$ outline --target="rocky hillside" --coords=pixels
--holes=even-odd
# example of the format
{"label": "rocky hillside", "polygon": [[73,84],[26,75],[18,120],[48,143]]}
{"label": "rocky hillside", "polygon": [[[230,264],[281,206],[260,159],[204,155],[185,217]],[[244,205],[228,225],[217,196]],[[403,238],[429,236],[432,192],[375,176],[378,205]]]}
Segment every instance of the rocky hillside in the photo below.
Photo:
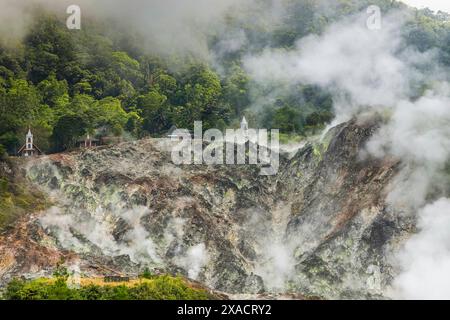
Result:
{"label": "rocky hillside", "polygon": [[51,155],[29,160],[24,173],[32,184],[38,186],[52,204],[48,209],[30,213],[21,219],[14,228],[0,237],[0,280],[5,283],[14,276],[21,275],[32,277],[49,274],[62,258],[69,268],[85,275],[98,275],[116,272],[133,275],[147,268],[182,274],[215,289],[232,294],[292,293],[327,298],[382,298],[395,272],[389,261],[389,255],[412,230],[414,223],[398,217],[396,209],[386,205],[385,200],[391,179],[395,176],[399,163],[394,159],[373,159],[364,157],[364,144],[378,128],[375,120],[354,120],[331,129],[321,140],[308,143],[293,156],[282,155],[278,175],[263,177],[256,166],[176,166],[172,164],[167,143],[162,140],[145,140],[77,152]]}

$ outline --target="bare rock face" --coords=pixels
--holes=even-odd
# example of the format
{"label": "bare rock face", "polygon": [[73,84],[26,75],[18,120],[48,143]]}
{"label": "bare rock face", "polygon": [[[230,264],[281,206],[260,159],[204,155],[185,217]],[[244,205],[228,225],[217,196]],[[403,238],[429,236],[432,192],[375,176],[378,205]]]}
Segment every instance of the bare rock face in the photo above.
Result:
{"label": "bare rock face", "polygon": [[[393,159],[372,159],[363,156],[364,145],[377,129],[377,122],[354,120],[331,129],[321,141],[308,143],[292,157],[280,156],[280,172],[273,176],[260,176],[257,166],[231,166],[173,166],[165,141],[151,139],[71,153],[52,155],[34,159],[28,163],[27,177],[50,197],[55,206],[27,220],[28,237],[33,237],[33,255],[50,249],[54,260],[35,264],[36,271],[49,270],[56,260],[56,252],[64,253],[67,265],[76,264],[78,269],[87,274],[115,272],[136,274],[147,268],[183,274],[215,289],[234,294],[296,293],[327,298],[381,298],[394,273],[390,266],[388,253],[410,232],[413,222],[398,219],[394,209],[386,205],[386,187],[397,172],[398,163]],[[26,268],[27,253],[21,258],[0,271],[1,280],[32,271]],[[4,247],[11,251],[24,250],[11,239]]]}
{"label": "bare rock face", "polygon": [[400,240],[406,235],[411,222],[400,220],[385,202],[387,194],[386,187],[397,172],[399,163],[394,159],[364,159],[362,151],[365,144],[377,128],[376,124],[370,122],[362,123],[352,122],[337,127],[332,130],[328,146],[313,170],[303,165],[314,155],[314,148],[308,146],[299,155],[299,166],[288,174],[292,175],[294,171],[313,172],[293,183],[297,197],[293,200],[291,214],[286,233],[286,238],[293,246],[295,258],[294,287],[306,294],[319,295],[331,298],[344,298],[381,297],[393,274],[388,260],[391,247],[397,246]]}

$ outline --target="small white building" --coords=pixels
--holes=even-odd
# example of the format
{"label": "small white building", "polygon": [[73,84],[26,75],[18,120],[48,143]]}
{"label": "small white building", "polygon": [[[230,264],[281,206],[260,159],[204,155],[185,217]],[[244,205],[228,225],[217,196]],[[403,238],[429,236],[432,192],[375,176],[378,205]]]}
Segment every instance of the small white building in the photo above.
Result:
{"label": "small white building", "polygon": [[241,122],[240,128],[242,133],[244,134],[244,138],[247,139],[248,139],[249,133],[248,135],[249,127],[248,123],[247,121],[245,117],[246,116],[244,116]]}
{"label": "small white building", "polygon": [[43,154],[41,150],[34,144],[34,137],[32,133],[30,127],[26,136],[25,144],[19,149],[18,154],[20,156],[28,157],[31,156],[37,156]]}
{"label": "small white building", "polygon": [[81,140],[77,141],[79,148],[89,148],[96,147],[100,145],[100,140],[91,138],[89,134],[88,133],[85,138]]}

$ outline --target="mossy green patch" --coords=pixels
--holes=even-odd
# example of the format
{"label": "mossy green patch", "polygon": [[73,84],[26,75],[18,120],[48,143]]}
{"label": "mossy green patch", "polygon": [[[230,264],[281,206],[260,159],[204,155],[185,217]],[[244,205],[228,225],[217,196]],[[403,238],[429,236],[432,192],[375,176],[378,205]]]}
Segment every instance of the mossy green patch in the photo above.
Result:
{"label": "mossy green patch", "polygon": [[305,138],[305,136],[292,133],[292,134],[279,133],[278,138],[279,138],[279,142],[282,144],[298,143],[304,140]]}
{"label": "mossy green patch", "polygon": [[29,184],[25,179],[11,175],[4,175],[0,177],[0,232],[10,225],[25,213],[37,211],[45,209],[48,205],[44,196]]}

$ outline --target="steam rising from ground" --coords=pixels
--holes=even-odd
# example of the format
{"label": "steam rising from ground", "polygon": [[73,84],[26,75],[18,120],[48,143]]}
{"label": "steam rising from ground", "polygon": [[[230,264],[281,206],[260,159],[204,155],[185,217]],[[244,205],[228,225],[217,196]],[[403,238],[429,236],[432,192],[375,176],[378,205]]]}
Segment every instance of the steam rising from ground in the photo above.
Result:
{"label": "steam rising from ground", "polygon": [[[389,156],[401,159],[404,167],[394,182],[387,201],[395,208],[408,208],[408,212],[419,215],[419,233],[408,242],[399,256],[401,274],[394,283],[393,295],[400,298],[423,297],[450,298],[448,275],[444,273],[450,265],[449,238],[450,201],[444,198],[433,204],[427,205],[431,199],[441,196],[448,196],[448,175],[445,171],[450,157],[450,90],[440,66],[432,61],[437,61],[434,51],[419,53],[404,45],[399,33],[406,16],[398,13],[384,18],[382,30],[370,31],[365,24],[366,16],[354,17],[333,25],[321,36],[311,35],[299,41],[294,49],[289,51],[268,49],[258,56],[248,56],[245,60],[245,66],[255,80],[263,84],[276,83],[283,85],[295,83],[312,83],[328,88],[333,94],[338,121],[343,121],[362,113],[377,111],[384,115],[386,123],[368,144],[366,156],[384,157]],[[413,92],[425,85],[429,88],[421,99],[414,99]]]}
{"label": "steam rising from ground", "polygon": [[447,193],[448,179],[445,169],[450,157],[450,100],[447,88],[443,88],[439,91],[430,91],[423,97],[414,102],[408,101],[400,101],[393,112],[390,122],[381,129],[368,145],[369,152],[377,156],[392,155],[403,160],[406,166],[403,171],[404,174],[399,176],[395,182],[396,186],[390,194],[388,200],[393,205],[410,207],[416,209],[425,205],[430,196],[443,196]]}
{"label": "steam rising from ground", "polygon": [[[402,160],[403,169],[392,185],[388,200],[393,208],[403,208],[419,217],[419,233],[406,243],[404,250],[398,256],[399,268],[403,271],[395,281],[392,293],[395,297],[408,298],[424,297],[450,298],[448,269],[450,265],[450,228],[450,200],[444,198],[448,196],[448,163],[450,156],[450,92],[445,73],[437,63],[436,51],[420,53],[404,45],[400,32],[407,15],[398,13],[383,17],[382,30],[367,30],[366,15],[350,18],[332,25],[320,36],[312,35],[300,40],[293,50],[267,49],[257,55],[247,55],[243,64],[254,80],[262,84],[284,86],[299,83],[315,84],[329,89],[333,94],[338,123],[361,113],[377,111],[385,116],[386,123],[368,145],[366,155],[379,157],[392,156]],[[218,26],[216,22],[237,5],[238,0],[134,1],[132,6],[123,1],[84,1],[78,1],[84,14],[98,14],[128,21],[149,37],[157,48],[163,52],[187,50],[201,56],[207,56],[206,35]],[[83,246],[68,227],[78,225],[77,231],[93,243],[111,254],[127,254],[135,261],[158,261],[158,255],[150,236],[140,224],[140,219],[148,213],[146,207],[114,211],[112,218],[122,217],[132,228],[125,233],[124,244],[118,244],[112,236],[104,209],[98,209],[87,218],[82,216],[78,219],[52,209],[41,221],[46,227],[59,227],[58,241],[69,246]],[[0,0],[3,9],[0,14],[1,30],[14,35],[20,35],[26,27],[29,15],[25,5],[32,3],[46,4],[63,13],[70,1],[30,0]],[[280,287],[293,271],[291,259],[292,245],[276,241],[267,249],[266,256],[272,271],[263,268],[259,271],[273,287]],[[195,279],[208,257],[204,243],[189,249],[179,263],[188,270],[190,276]],[[221,51],[236,50],[246,42],[245,33],[237,32],[226,37],[219,45]],[[418,99],[412,94],[422,87],[428,88],[423,97]]]}
{"label": "steam rising from ground", "polygon": [[[150,213],[148,208],[139,206],[128,210],[116,210],[108,212],[101,208],[97,208],[94,214],[85,213],[80,215],[73,212],[65,212],[62,208],[54,207],[47,211],[40,220],[42,226],[54,234],[62,247],[80,253],[88,253],[98,250],[104,255],[112,257],[123,255],[128,256],[132,262],[146,266],[164,266],[164,262],[159,253],[166,248],[156,245],[152,239],[152,235],[143,227],[141,220],[144,216]],[[193,279],[197,279],[204,266],[208,263],[209,259],[205,244],[201,243],[186,249],[186,253],[179,252],[180,256],[175,256],[173,263],[186,270],[189,277]],[[173,219],[165,232],[166,243],[174,241],[182,242],[184,221],[178,219]],[[113,236],[118,217],[122,219],[127,223],[127,229],[120,240]]]}
{"label": "steam rising from ground", "polygon": [[128,256],[133,263],[143,266],[158,267],[165,267],[168,261],[163,258],[168,248],[176,244],[176,254],[171,263],[184,269],[190,278],[197,279],[209,259],[205,244],[201,243],[184,249],[183,237],[185,221],[180,218],[174,218],[169,221],[164,232],[164,240],[157,243],[153,240],[154,235],[150,234],[143,225],[142,219],[151,213],[150,209],[144,206],[127,207],[125,203],[112,199],[109,205],[87,209],[78,206],[57,192],[60,206],[51,208],[39,219],[42,226],[55,236],[60,246],[81,254],[105,255],[113,258],[124,255]]}
{"label": "steam rising from ground", "polygon": [[197,279],[200,273],[202,268],[207,264],[208,260],[208,255],[205,244],[202,243],[191,247],[187,250],[186,254],[179,259],[179,263],[184,269],[188,271],[189,278],[193,279]]}
{"label": "steam rising from ground", "polygon": [[412,237],[406,244],[404,249],[399,256],[401,266],[403,266],[404,272],[395,279],[393,296],[409,299],[441,299],[450,297],[450,278],[447,271],[450,270],[450,250],[449,246],[450,240],[450,200],[444,198],[426,206],[420,211],[418,225],[420,232]]}
{"label": "steam rising from ground", "polygon": [[269,290],[274,291],[283,292],[287,281],[291,280],[294,273],[295,261],[293,253],[295,249],[295,243],[287,242],[284,236],[288,223],[291,210],[291,206],[281,202],[277,207],[272,210],[271,215],[270,224],[267,224],[266,218],[257,209],[251,210],[250,219],[244,226],[244,230],[256,230],[260,229],[261,234],[258,233],[258,238],[256,239],[259,249],[260,256],[255,267],[255,273],[262,277],[265,285]]}
{"label": "steam rising from ground", "polygon": [[[53,207],[40,220],[43,226],[55,232],[58,240],[63,247],[68,249],[72,249],[77,252],[88,252],[92,250],[91,246],[93,245],[106,255],[111,256],[127,255],[134,263],[146,263],[157,264],[162,261],[156,252],[155,246],[150,236],[141,224],[140,220],[144,215],[150,213],[147,207],[138,207],[128,210],[122,210],[106,211],[100,207],[96,209],[93,215],[87,212],[83,214],[77,214],[73,212],[65,212],[61,208]],[[128,229],[123,236],[120,242],[113,237],[113,222],[120,217],[127,223]]]}

